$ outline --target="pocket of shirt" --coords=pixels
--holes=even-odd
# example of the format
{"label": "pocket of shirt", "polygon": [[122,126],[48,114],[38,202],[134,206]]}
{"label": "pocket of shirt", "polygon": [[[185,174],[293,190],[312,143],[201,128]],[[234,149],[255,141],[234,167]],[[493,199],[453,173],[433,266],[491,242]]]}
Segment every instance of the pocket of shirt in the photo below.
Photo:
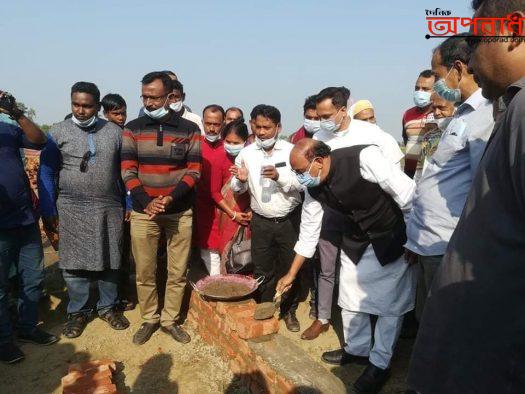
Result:
{"label": "pocket of shirt", "polygon": [[465,130],[466,126],[462,120],[458,120],[455,124],[451,123],[447,129],[443,134],[435,151],[431,158],[436,163],[441,166],[445,165],[457,152],[465,148],[467,137]]}
{"label": "pocket of shirt", "polygon": [[171,144],[170,153],[170,158],[176,161],[182,161],[186,158],[187,148],[188,144],[182,143],[173,143]]}

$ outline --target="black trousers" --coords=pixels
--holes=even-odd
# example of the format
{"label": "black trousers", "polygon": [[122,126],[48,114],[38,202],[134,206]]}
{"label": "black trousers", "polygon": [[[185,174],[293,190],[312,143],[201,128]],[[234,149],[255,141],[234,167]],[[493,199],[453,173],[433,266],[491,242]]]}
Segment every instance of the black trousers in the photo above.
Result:
{"label": "black trousers", "polygon": [[[276,285],[278,280],[287,273],[291,265],[295,255],[294,248],[298,238],[300,218],[300,207],[297,207],[285,220],[279,221],[265,218],[254,213],[251,223],[252,238],[251,239],[251,250],[255,279],[264,276],[265,279],[259,287],[259,302],[265,302],[272,301],[275,294]],[[281,305],[281,315],[297,309],[300,284],[300,280],[296,280],[293,286],[283,297]]]}

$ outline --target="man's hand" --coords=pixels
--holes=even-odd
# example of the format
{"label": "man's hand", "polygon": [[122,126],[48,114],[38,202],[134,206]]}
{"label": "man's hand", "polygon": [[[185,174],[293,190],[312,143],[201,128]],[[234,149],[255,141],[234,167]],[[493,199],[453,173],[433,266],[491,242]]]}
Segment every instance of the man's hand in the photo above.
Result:
{"label": "man's hand", "polygon": [[145,213],[149,215],[149,220],[153,220],[158,214],[164,213],[166,209],[173,201],[173,197],[169,196],[163,196],[161,195],[152,200],[144,210]]}
{"label": "man's hand", "polygon": [[262,175],[263,177],[273,179],[271,180],[277,181],[279,177],[279,173],[275,166],[266,166],[263,168]]}
{"label": "man's hand", "polygon": [[124,218],[125,222],[130,222],[131,215],[131,211],[130,210],[127,210],[126,209],[125,214]]}
{"label": "man's hand", "polygon": [[55,251],[59,250],[58,249],[59,237],[58,225],[59,226],[58,216],[54,216],[50,217],[43,217],[42,220],[44,229],[49,240],[51,244]]}
{"label": "man's hand", "polygon": [[412,265],[417,263],[418,261],[418,255],[411,251],[407,249],[405,249],[405,259],[407,263],[407,264]]}
{"label": "man's hand", "polygon": [[245,166],[244,162],[241,162],[241,167],[233,166],[230,167],[230,172],[240,181],[244,183],[248,180],[248,170]]}
{"label": "man's hand", "polygon": [[295,276],[294,276],[289,273],[288,273],[280,279],[277,284],[276,289],[276,293],[280,293],[283,294],[288,291],[289,291],[295,279]]}

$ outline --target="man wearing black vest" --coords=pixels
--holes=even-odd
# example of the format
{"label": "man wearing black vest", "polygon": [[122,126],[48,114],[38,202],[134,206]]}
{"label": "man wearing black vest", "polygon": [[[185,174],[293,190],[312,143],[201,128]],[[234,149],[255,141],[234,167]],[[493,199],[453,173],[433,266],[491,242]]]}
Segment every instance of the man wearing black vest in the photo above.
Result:
{"label": "man wearing black vest", "polygon": [[[295,247],[296,256],[288,274],[279,281],[277,290],[287,290],[291,285],[305,259],[312,256],[318,241],[323,214],[323,206],[327,206],[345,215],[348,219],[341,247],[341,267],[338,305],[342,308],[342,318],[346,345],[341,349],[324,353],[322,357],[325,362],[341,365],[349,363],[368,363],[368,367],[353,385],[358,392],[377,392],[389,377],[390,360],[401,328],[403,315],[414,308],[415,278],[413,268],[405,263],[403,246],[406,241],[406,230],[403,214],[408,212],[416,183],[382,154],[377,145],[358,145],[333,151],[323,142],[305,139],[299,142],[291,152],[290,163],[299,180],[307,189],[303,206],[299,239]],[[378,316],[374,334],[371,330],[370,315]]]}

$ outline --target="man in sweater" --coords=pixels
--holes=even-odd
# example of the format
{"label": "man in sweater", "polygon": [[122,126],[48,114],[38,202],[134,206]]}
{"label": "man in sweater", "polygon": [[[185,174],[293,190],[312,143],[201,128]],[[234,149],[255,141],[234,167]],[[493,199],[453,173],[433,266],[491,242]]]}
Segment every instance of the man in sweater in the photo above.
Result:
{"label": "man in sweater", "polygon": [[[186,270],[191,246],[194,194],[201,170],[201,144],[200,129],[196,124],[181,117],[169,107],[174,95],[172,80],[164,72],[151,72],[142,78],[142,97],[145,115],[128,123],[124,128],[121,162],[122,176],[131,195],[133,208],[131,222],[132,249],[136,264],[137,292],[143,323],[132,339],[135,344],[144,344],[160,326],[175,339],[182,343],[190,342],[190,337],[180,325],[180,310],[186,282]],[[159,314],[156,278],[157,250],[161,231],[165,232],[167,240],[168,275],[163,309]]]}

